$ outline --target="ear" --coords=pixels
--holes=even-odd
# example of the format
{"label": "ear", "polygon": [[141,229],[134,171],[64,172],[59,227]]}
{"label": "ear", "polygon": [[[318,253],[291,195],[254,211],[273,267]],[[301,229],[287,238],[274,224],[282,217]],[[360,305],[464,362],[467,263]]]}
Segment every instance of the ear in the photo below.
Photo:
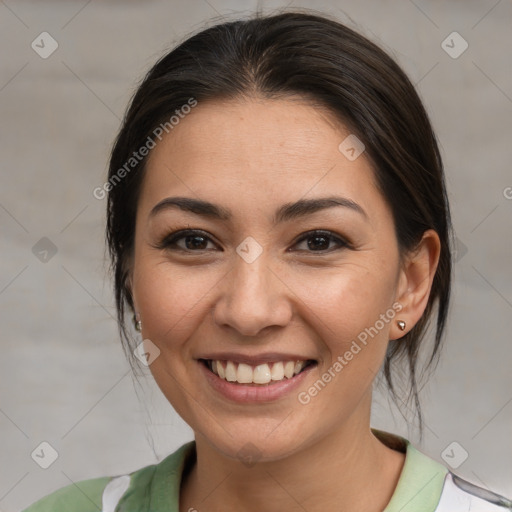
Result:
{"label": "ear", "polygon": [[406,327],[404,331],[400,330],[395,322],[390,331],[390,339],[398,339],[407,334],[420,319],[427,305],[439,260],[441,245],[437,232],[431,229],[424,232],[421,240],[417,246],[403,257],[402,268],[399,275],[396,300],[403,306],[396,317],[396,321],[401,320],[406,322]]}

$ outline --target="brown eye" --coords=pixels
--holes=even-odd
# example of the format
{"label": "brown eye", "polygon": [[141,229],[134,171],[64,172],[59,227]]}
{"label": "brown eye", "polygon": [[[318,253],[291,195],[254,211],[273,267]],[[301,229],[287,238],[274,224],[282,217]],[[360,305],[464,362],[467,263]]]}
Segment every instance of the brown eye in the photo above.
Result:
{"label": "brown eye", "polygon": [[197,252],[201,251],[212,250],[212,248],[209,244],[213,245],[213,250],[217,247],[206,234],[201,231],[195,230],[182,230],[167,236],[159,246],[159,248],[171,250],[176,249],[184,251]]}
{"label": "brown eye", "polygon": [[[298,250],[305,250],[308,252],[330,252],[338,248],[348,247],[348,243],[339,237],[328,231],[315,231],[308,233],[299,240],[296,245],[306,242],[306,248],[300,249]],[[335,244],[335,248],[330,247],[333,242]]]}
{"label": "brown eye", "polygon": [[208,243],[207,238],[201,235],[188,235],[182,238],[187,249],[190,250],[198,249],[201,250],[206,250]]}

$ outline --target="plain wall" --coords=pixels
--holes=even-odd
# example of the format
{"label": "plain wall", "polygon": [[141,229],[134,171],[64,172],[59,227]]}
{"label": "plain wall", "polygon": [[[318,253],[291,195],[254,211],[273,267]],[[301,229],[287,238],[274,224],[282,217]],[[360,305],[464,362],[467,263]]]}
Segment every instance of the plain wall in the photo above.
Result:
{"label": "plain wall", "polygon": [[[0,382],[0,511],[18,510],[58,488],[81,479],[124,473],[158,461],[191,437],[191,431],[174,412],[150,377],[136,387],[117,336],[111,285],[107,275],[103,241],[105,201],[94,198],[93,190],[104,182],[109,151],[129,99],[138,81],[162,53],[213,17],[247,15],[260,8],[267,13],[288,3],[223,0],[162,1],[7,1],[0,3],[0,144],[1,151],[0,222],[1,238],[0,295],[1,335]],[[338,17],[384,47],[399,61],[419,89],[437,132],[445,163],[454,224],[459,243],[452,307],[442,361],[422,398],[427,430],[422,443],[397,412],[392,415],[384,392],[376,395],[373,426],[408,436],[424,452],[446,465],[441,453],[455,440],[455,457],[468,456],[455,472],[481,486],[512,497],[512,321],[511,226],[512,204],[512,57],[512,3],[505,1],[336,0],[328,2],[292,2],[288,7],[310,7]],[[58,452],[58,458],[46,471],[36,464],[30,454],[45,440]],[[45,60],[30,46],[46,31],[58,42],[58,49]],[[444,50],[441,43],[455,30],[470,46],[456,59]],[[456,36],[453,52],[461,49],[463,41]]]}

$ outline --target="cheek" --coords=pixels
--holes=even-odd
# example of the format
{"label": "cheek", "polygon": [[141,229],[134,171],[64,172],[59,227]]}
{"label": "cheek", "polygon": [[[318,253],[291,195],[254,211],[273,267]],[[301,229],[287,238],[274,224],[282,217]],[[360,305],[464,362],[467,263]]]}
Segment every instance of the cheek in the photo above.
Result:
{"label": "cheek", "polygon": [[[318,272],[314,275],[308,276],[306,272],[297,281],[294,289],[305,306],[304,311],[315,326],[329,349],[332,355],[344,350],[349,343],[374,325],[382,315],[391,310],[395,289],[392,275],[373,263],[360,265],[347,265],[327,273]],[[380,321],[377,326],[382,333],[382,337],[386,338],[390,323],[388,318],[383,327]]]}
{"label": "cheek", "polygon": [[143,333],[145,337],[151,339],[160,349],[171,350],[178,349],[184,341],[192,334],[200,319],[204,315],[210,293],[215,290],[215,286],[221,275],[206,268],[195,267],[193,270],[176,266],[161,260],[141,255],[140,259],[134,264],[134,292],[143,325]]}
{"label": "cheek", "polygon": [[314,383],[299,390],[298,401],[308,407],[308,411],[316,417],[324,418],[325,429],[332,422],[343,421],[350,412],[354,410],[371,389],[371,385],[382,364],[387,346],[389,329],[396,313],[393,307],[394,289],[392,280],[386,277],[373,266],[340,270],[336,273],[316,281],[313,287],[307,287],[308,279],[304,280],[299,294],[305,305],[304,314],[316,335],[320,337],[323,349],[317,377]]}
{"label": "cheek", "polygon": [[185,270],[153,257],[141,257],[135,262],[133,277],[134,291],[143,326],[142,332],[144,339],[150,339],[159,349],[161,354],[151,363],[150,370],[156,383],[172,405],[185,420],[194,424],[194,419],[189,417],[193,405],[188,402],[188,394],[182,391],[188,387],[188,373],[196,363],[188,353],[191,345],[186,341],[193,337],[201,320],[206,313],[205,306],[209,289],[214,289],[215,280],[211,272],[196,270]]}

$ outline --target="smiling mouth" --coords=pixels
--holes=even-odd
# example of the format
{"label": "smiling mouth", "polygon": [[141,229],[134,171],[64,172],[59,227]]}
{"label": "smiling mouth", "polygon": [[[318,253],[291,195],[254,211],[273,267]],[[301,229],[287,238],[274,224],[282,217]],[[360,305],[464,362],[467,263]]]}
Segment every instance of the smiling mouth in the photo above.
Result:
{"label": "smiling mouth", "polygon": [[288,361],[279,361],[271,363],[264,363],[256,366],[252,366],[247,364],[223,360],[199,359],[199,361],[209,369],[213,373],[225,381],[237,384],[264,385],[268,385],[290,379],[318,363],[314,360]]}

